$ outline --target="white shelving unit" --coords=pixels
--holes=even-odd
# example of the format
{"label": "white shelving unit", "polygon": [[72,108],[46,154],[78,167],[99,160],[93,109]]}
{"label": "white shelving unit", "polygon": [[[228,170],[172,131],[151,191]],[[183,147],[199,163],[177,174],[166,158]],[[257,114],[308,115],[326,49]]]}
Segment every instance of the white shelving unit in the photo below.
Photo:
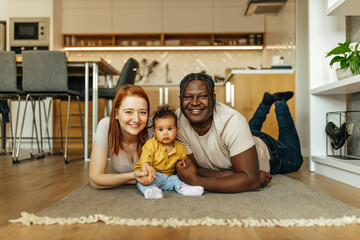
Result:
{"label": "white shelving unit", "polygon": [[360,75],[357,75],[352,77],[335,82],[319,87],[312,89],[311,90],[311,94],[316,95],[340,94],[349,94],[353,93],[360,92]]}
{"label": "white shelving unit", "polygon": [[326,14],[329,16],[344,16],[359,15],[360,3],[360,1],[358,0],[327,0],[328,4]]}
{"label": "white shelving unit", "polygon": [[[318,173],[353,186],[360,188],[360,160],[345,160],[333,157],[327,156],[320,149],[320,153],[311,154],[311,159],[312,165],[310,170],[314,171]],[[356,75],[356,76],[328,84],[315,88],[311,89],[311,93],[315,98],[317,95],[319,102],[323,101],[327,101],[334,100],[334,102],[339,101],[343,101],[343,95],[348,94],[355,93],[360,91],[360,75]],[[320,104],[320,107],[331,108],[331,105],[327,106],[324,104]],[[312,146],[312,150],[316,149],[318,144],[314,143]],[[325,121],[325,117],[320,117],[319,121]],[[323,116],[328,111],[319,113]],[[325,132],[323,127],[322,127],[320,131]],[[325,146],[321,147],[326,151]],[[336,104],[332,105],[336,107]],[[325,143],[326,141],[326,135],[325,137]]]}
{"label": "white shelving unit", "polygon": [[[329,59],[325,58],[328,51],[336,47],[339,42],[345,42],[346,38],[346,27],[345,16],[354,14],[346,11],[352,8],[344,8],[350,3],[357,5],[360,1],[356,0],[308,0],[309,18],[309,48],[309,67],[310,105],[310,170],[341,182],[360,188],[360,160],[344,160],[326,155],[326,145],[327,137],[325,132],[326,118],[326,112],[346,111],[346,94],[348,94],[360,92],[360,75],[341,80],[335,80],[333,73],[329,65]],[[357,15],[360,15],[360,8],[357,8]]]}

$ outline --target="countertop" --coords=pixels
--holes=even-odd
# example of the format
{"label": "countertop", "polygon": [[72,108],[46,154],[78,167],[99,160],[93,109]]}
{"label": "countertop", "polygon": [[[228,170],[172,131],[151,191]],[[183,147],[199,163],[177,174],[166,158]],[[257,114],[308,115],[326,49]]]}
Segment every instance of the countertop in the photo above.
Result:
{"label": "countertop", "polygon": [[[230,80],[233,75],[240,74],[292,74],[296,72],[292,69],[262,69],[258,70],[242,69],[232,69],[230,73],[225,79],[224,81],[218,82],[215,83],[215,86],[224,86],[226,82]],[[147,87],[145,86],[154,87],[160,86],[164,87],[168,87],[175,86],[173,87],[179,86],[179,83],[168,83],[164,82],[150,83],[146,83],[138,82],[134,84],[137,85],[142,86]]]}

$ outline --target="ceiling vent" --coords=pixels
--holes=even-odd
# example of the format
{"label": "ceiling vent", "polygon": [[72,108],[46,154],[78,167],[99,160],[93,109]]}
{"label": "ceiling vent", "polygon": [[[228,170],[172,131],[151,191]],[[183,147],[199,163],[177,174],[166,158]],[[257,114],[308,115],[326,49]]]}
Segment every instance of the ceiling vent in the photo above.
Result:
{"label": "ceiling vent", "polygon": [[262,15],[276,15],[283,7],[286,3],[287,0],[249,0],[247,8],[245,12],[245,16]]}

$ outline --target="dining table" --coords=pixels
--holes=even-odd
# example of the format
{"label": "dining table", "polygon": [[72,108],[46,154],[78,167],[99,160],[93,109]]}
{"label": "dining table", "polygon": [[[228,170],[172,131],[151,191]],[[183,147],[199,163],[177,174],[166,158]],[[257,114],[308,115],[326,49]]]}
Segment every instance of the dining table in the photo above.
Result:
{"label": "dining table", "polygon": [[[112,82],[113,76],[120,75],[119,71],[107,61],[101,57],[93,56],[89,57],[85,56],[67,56],[68,76],[80,76],[84,77],[84,87],[85,91],[84,98],[85,105],[84,122],[84,144],[85,142],[84,151],[84,161],[90,161],[89,157],[88,148],[89,150],[88,142],[89,136],[94,134],[96,130],[98,121],[98,98],[99,76],[100,75],[104,76],[106,82]],[[89,101],[92,100],[92,133],[89,132]],[[17,55],[16,60],[18,69],[22,67],[22,59],[21,55]],[[90,76],[92,76],[92,97],[89,93],[90,85]],[[94,136],[92,139],[92,145],[94,142]]]}

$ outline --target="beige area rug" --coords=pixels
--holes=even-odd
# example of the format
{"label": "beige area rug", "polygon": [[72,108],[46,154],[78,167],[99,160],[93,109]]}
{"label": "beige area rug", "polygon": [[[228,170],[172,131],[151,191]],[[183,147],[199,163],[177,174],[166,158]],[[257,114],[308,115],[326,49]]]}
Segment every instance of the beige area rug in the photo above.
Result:
{"label": "beige area rug", "polygon": [[124,186],[108,190],[93,190],[88,184],[72,192],[58,202],[35,215],[22,212],[22,217],[9,222],[19,222],[25,225],[71,224],[103,222],[107,224],[114,224],[132,226],[167,226],[174,227],[203,225],[208,226],[264,226],[268,227],[277,226],[287,227],[292,226],[338,226],[352,224],[360,224],[360,209],[354,207],[337,200],[321,192],[314,190],[299,182],[277,174],[273,179],[271,185],[257,192],[250,192],[234,194],[222,194],[206,192],[201,197],[188,197],[179,195],[174,191],[167,191],[163,199],[146,200],[135,186]]}

